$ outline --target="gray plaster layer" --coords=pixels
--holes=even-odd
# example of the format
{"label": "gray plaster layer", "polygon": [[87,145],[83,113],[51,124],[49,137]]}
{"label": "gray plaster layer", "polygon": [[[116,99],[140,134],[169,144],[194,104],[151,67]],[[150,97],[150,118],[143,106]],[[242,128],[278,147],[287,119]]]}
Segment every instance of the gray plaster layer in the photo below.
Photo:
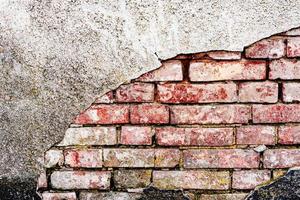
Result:
{"label": "gray plaster layer", "polygon": [[189,53],[220,49],[225,50],[242,50],[244,46],[275,33],[281,32],[300,25],[300,0],[231,0],[159,0],[151,1],[133,0],[129,1],[119,0],[0,0],[0,43],[1,47],[0,100],[1,141],[0,152],[0,177],[19,178],[35,177],[41,168],[43,152],[61,139],[66,129],[71,122],[73,117],[93,102],[96,96],[116,87],[120,84],[138,76],[152,69],[159,67],[160,63],[159,59],[165,59],[173,57],[180,53]]}

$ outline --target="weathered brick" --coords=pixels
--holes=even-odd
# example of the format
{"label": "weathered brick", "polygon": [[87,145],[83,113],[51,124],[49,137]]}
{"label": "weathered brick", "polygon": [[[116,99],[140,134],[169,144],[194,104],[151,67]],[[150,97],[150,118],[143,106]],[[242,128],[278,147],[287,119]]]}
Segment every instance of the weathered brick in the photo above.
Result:
{"label": "weathered brick", "polygon": [[153,102],[154,98],[154,84],[148,83],[142,83],[136,82],[138,83],[133,83],[125,85],[121,85],[116,91],[116,101],[119,102]]}
{"label": "weathered brick", "polygon": [[283,83],[283,101],[286,102],[292,102],[296,101],[299,102],[300,100],[300,83],[296,83],[295,82],[291,83]]}
{"label": "weathered brick", "polygon": [[117,135],[116,128],[114,127],[83,127],[79,128],[68,128],[63,139],[58,145],[59,146],[65,146],[80,145],[84,146],[89,145],[113,145],[117,143]]}
{"label": "weathered brick", "polygon": [[295,125],[293,126],[283,126],[279,127],[278,132],[278,143],[281,144],[300,144],[300,127],[299,125]]}
{"label": "weathered brick", "polygon": [[152,143],[152,137],[154,133],[153,132],[151,127],[141,126],[122,126],[121,131],[120,143],[122,144],[129,145],[151,145]]}
{"label": "weathered brick", "polygon": [[102,96],[98,97],[95,101],[94,103],[101,103],[105,104],[106,102],[106,104],[110,103],[114,103],[115,101],[114,96],[112,91],[111,91],[109,92],[108,92]]}
{"label": "weathered brick", "polygon": [[233,123],[247,123],[250,118],[251,118],[250,114],[251,110],[250,106],[246,105],[224,105],[192,106],[184,106],[180,105],[178,106],[174,106],[170,107],[171,119],[171,124],[210,124]]}
{"label": "weathered brick", "polygon": [[244,200],[248,194],[246,193],[233,193],[231,194],[202,194],[200,198],[200,200]]}
{"label": "weathered brick", "polygon": [[111,172],[107,171],[54,171],[51,175],[51,184],[53,188],[58,189],[68,190],[75,189],[109,189],[110,185]]}
{"label": "weathered brick", "polygon": [[300,57],[300,37],[292,37],[287,39],[287,57]]}
{"label": "weathered brick", "polygon": [[64,151],[65,161],[65,165],[72,167],[94,168],[102,167],[102,150],[100,149],[68,149]]}
{"label": "weathered brick", "polygon": [[44,172],[41,172],[38,178],[37,183],[37,190],[46,189],[48,186],[47,176],[46,171],[42,171]]}
{"label": "weathered brick", "polygon": [[154,167],[154,149],[104,149],[103,152],[104,162],[104,166],[107,167],[144,167],[142,168],[149,167]]}
{"label": "weathered brick", "polygon": [[271,172],[268,170],[243,170],[239,171],[234,171],[232,177],[232,188],[235,189],[254,189],[255,187],[268,181],[270,181],[271,177]]}
{"label": "weathered brick", "polygon": [[157,143],[164,146],[221,146],[232,145],[234,141],[233,128],[187,128],[167,127],[161,128],[155,128],[156,133]]}
{"label": "weathered brick", "polygon": [[237,128],[237,144],[250,144],[248,145],[255,144],[274,145],[276,142],[276,128],[272,126],[243,126]]}
{"label": "weathered brick", "polygon": [[222,190],[229,189],[230,179],[229,172],[223,171],[214,171],[194,170],[187,171],[153,171],[153,183],[154,187],[157,187],[161,189],[205,189]]}
{"label": "weathered brick", "polygon": [[184,168],[258,168],[259,164],[259,154],[252,150],[236,149],[200,149],[196,150],[185,150],[183,155],[184,163]]}
{"label": "weathered brick", "polygon": [[74,192],[43,192],[42,195],[42,200],[74,200],[78,199],[76,197],[76,193]]}
{"label": "weathered brick", "polygon": [[203,84],[196,84],[180,83],[178,84],[162,84],[158,85],[158,101],[165,103],[196,103],[219,102],[235,102],[237,99],[237,88],[236,84],[232,83],[225,83]]}
{"label": "weathered brick", "polygon": [[253,122],[256,123],[272,123],[291,122],[300,122],[300,114],[299,116],[300,109],[300,105],[298,104],[278,104],[274,105],[253,105]]}
{"label": "weathered brick", "polygon": [[147,73],[143,75],[139,78],[136,80],[143,81],[151,82],[156,81],[181,81],[183,78],[182,65],[181,61],[177,60],[172,60],[164,62],[163,62],[161,67],[153,71]]}
{"label": "weathered brick", "polygon": [[269,67],[270,67],[269,78],[272,79],[282,79],[286,80],[295,79],[300,79],[300,61],[293,59],[278,59],[280,60],[275,60],[271,61]]}
{"label": "weathered brick", "polygon": [[117,124],[128,123],[129,121],[129,106],[125,105],[115,105],[102,104],[98,105],[93,105],[85,111],[78,116],[75,120],[76,125],[77,124]]}
{"label": "weathered brick", "polygon": [[61,150],[55,149],[51,149],[45,152],[44,161],[44,166],[47,168],[51,168],[56,166],[60,166],[63,165],[64,159],[63,155],[63,151]]}
{"label": "weathered brick", "polygon": [[285,39],[283,38],[278,38],[274,37],[272,38],[264,39],[253,44],[245,49],[245,56],[249,58],[279,58],[284,56],[285,54],[285,47],[286,49],[285,43]]}
{"label": "weathered brick", "polygon": [[168,168],[176,167],[178,164],[179,166],[180,158],[180,154],[181,154],[179,149],[168,149],[162,148],[164,149],[155,149],[155,158],[154,163],[155,167],[170,167]]}
{"label": "weathered brick", "polygon": [[214,61],[192,61],[190,65],[189,76],[191,81],[207,81],[230,80],[254,80],[265,79],[266,75],[266,62],[262,61],[250,61],[243,60],[239,61],[218,61],[220,62]]}
{"label": "weathered brick", "polygon": [[151,179],[151,170],[116,170],[118,171],[114,171],[114,183],[117,189],[118,188],[144,188],[150,185]]}
{"label": "weathered brick", "polygon": [[264,82],[248,82],[240,83],[239,86],[239,101],[242,102],[253,102],[272,103],[277,102],[278,98],[278,84],[274,82],[266,81]]}
{"label": "weathered brick", "polygon": [[136,200],[140,199],[141,195],[142,194],[137,193],[119,192],[84,192],[80,192],[80,194],[79,199],[82,200]]}
{"label": "weathered brick", "polygon": [[131,123],[136,124],[161,124],[168,123],[169,121],[169,109],[168,107],[163,105],[147,104],[143,104],[141,105],[132,105],[130,111],[130,117]]}
{"label": "weathered brick", "polygon": [[281,177],[286,174],[288,170],[280,169],[274,169],[276,170],[272,170],[273,175],[273,179],[277,179]]}
{"label": "weathered brick", "polygon": [[294,28],[284,33],[283,35],[294,36],[300,36],[300,28]]}
{"label": "weathered brick", "polygon": [[235,51],[212,51],[207,53],[210,58],[218,60],[237,60],[241,59],[241,52]]}
{"label": "weathered brick", "polygon": [[264,161],[263,159],[264,167],[267,168],[288,168],[295,167],[300,165],[300,149],[269,149],[264,152]]}

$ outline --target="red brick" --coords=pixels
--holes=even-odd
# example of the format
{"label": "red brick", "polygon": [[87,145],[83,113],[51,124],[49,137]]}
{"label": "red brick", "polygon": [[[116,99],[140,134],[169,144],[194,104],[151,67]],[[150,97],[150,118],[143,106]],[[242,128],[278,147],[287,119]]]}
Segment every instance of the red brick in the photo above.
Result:
{"label": "red brick", "polygon": [[147,73],[143,75],[139,78],[136,80],[143,81],[151,82],[156,81],[181,81],[183,78],[182,65],[181,61],[177,60],[172,60],[164,62],[163,62],[161,67],[153,71]]}
{"label": "red brick", "polygon": [[278,143],[283,144],[300,144],[300,125],[296,125],[292,126],[283,126],[279,127],[278,132]]}
{"label": "red brick", "polygon": [[142,105],[132,105],[130,111],[130,113],[131,123],[136,124],[161,124],[168,123],[169,121],[169,109],[167,106],[161,105],[148,104],[144,104]]}
{"label": "red brick", "polygon": [[276,141],[276,128],[272,126],[245,126],[241,127],[238,127],[237,130],[237,144],[247,144],[249,145],[254,144],[252,145],[257,144],[274,145]]}
{"label": "red brick", "polygon": [[283,79],[287,80],[294,79],[300,79],[300,61],[298,61],[294,59],[280,59],[278,60],[274,60],[270,62],[270,67],[269,78],[272,79]]}
{"label": "red brick", "polygon": [[250,115],[251,110],[249,105],[218,105],[212,106],[214,105],[202,106],[185,106],[179,105],[181,106],[174,106],[170,107],[171,119],[171,124],[210,124],[233,123],[248,123],[248,121],[251,117]]}
{"label": "red brick", "polygon": [[233,193],[231,194],[201,194],[200,200],[245,200],[245,199],[248,194],[246,193]]}
{"label": "red brick", "polygon": [[180,158],[180,154],[181,154],[179,149],[168,149],[162,148],[164,149],[155,149],[155,162],[154,160],[155,167],[170,167],[168,168],[176,167],[178,164],[179,166]]}
{"label": "red brick", "polygon": [[158,144],[164,146],[221,146],[232,145],[234,141],[233,128],[185,128],[167,127],[162,128],[156,128],[156,136]]}
{"label": "red brick", "polygon": [[92,105],[92,106],[82,113],[75,119],[75,123],[78,124],[117,124],[128,123],[129,121],[129,106],[125,105]]}
{"label": "red brick", "polygon": [[266,81],[264,82],[248,82],[240,83],[239,86],[239,101],[242,102],[253,102],[272,103],[277,102],[278,98],[278,84],[274,82]]}
{"label": "red brick", "polygon": [[153,171],[153,186],[162,189],[197,189],[218,190],[222,190],[229,189],[230,179],[229,172],[223,171],[214,171],[194,170],[187,171]]}
{"label": "red brick", "polygon": [[178,84],[162,84],[158,85],[158,101],[165,103],[196,103],[219,102],[235,102],[237,99],[237,88],[236,84],[232,83],[226,83],[204,84],[192,84],[180,83]]}
{"label": "red brick", "polygon": [[81,149],[83,150],[77,149],[68,149],[64,151],[65,161],[65,165],[72,167],[94,168],[100,167],[102,167],[102,150],[100,149]]}
{"label": "red brick", "polygon": [[236,52],[230,51],[232,52],[228,51],[212,51],[207,53],[210,58],[218,60],[237,60],[241,59],[241,52],[234,51]]}
{"label": "red brick", "polygon": [[143,168],[148,167],[154,167],[154,149],[103,149],[104,164],[102,164],[106,167],[139,167]]}
{"label": "red brick", "polygon": [[116,91],[116,98],[117,102],[153,102],[154,98],[154,84],[148,83],[131,83],[133,84],[121,85]]}
{"label": "red brick", "polygon": [[253,122],[256,123],[272,123],[291,122],[300,122],[300,114],[299,116],[300,109],[300,105],[298,104],[278,104],[274,105],[253,105]]}
{"label": "red brick", "polygon": [[115,101],[114,96],[112,91],[108,92],[102,96],[99,97],[99,99],[98,97],[94,103],[105,103],[103,104],[108,103],[106,104],[110,103],[114,103]]}
{"label": "red brick", "polygon": [[295,82],[291,83],[283,83],[283,101],[286,102],[295,102],[295,101],[299,102],[300,100],[300,83],[296,83]]}
{"label": "red brick", "polygon": [[78,199],[76,197],[76,193],[74,192],[43,192],[42,195],[42,199],[45,200],[74,200]]}
{"label": "red brick", "polygon": [[154,133],[153,132],[151,127],[135,126],[122,126],[121,131],[120,143],[122,144],[129,145],[151,145],[152,143],[152,137]]}
{"label": "red brick", "polygon": [[269,149],[264,152],[264,161],[263,159],[264,167],[267,168],[288,168],[295,167],[300,165],[300,149]]}
{"label": "red brick", "polygon": [[292,37],[287,39],[287,57],[300,57],[300,37]]}
{"label": "red brick", "polygon": [[285,40],[282,38],[273,38],[264,39],[253,44],[245,49],[245,56],[251,58],[279,58],[284,56],[285,54]]}
{"label": "red brick", "polygon": [[266,75],[266,61],[252,61],[242,60],[240,61],[192,61],[190,65],[189,76],[191,81],[208,81],[229,80],[256,80],[265,79]]}
{"label": "red brick", "polygon": [[117,135],[116,128],[114,127],[82,127],[78,128],[71,128],[67,129],[67,130],[62,141],[57,145],[60,146],[72,146],[76,145],[76,146],[97,145],[115,145],[117,142]]}
{"label": "red brick", "polygon": [[184,167],[187,168],[259,168],[259,154],[252,150],[234,149],[199,149],[197,150],[188,150],[184,151]]}
{"label": "red brick", "polygon": [[110,185],[111,172],[107,171],[54,171],[51,175],[51,184],[53,188],[58,189],[68,190],[77,189],[109,189]]}
{"label": "red brick", "polygon": [[270,181],[271,176],[271,172],[268,170],[244,170],[240,171],[234,171],[232,177],[232,188],[235,189],[254,189],[255,187],[268,181]]}

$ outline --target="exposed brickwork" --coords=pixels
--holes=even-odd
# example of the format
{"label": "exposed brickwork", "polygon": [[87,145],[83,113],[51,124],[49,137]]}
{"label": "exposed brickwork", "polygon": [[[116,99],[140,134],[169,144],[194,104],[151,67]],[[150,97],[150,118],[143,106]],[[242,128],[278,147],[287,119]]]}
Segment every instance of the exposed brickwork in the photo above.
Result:
{"label": "exposed brickwork", "polygon": [[38,179],[38,188],[45,200],[62,199],[78,200],[103,199],[121,199],[136,200],[140,198],[142,189],[151,186],[169,190],[181,190],[192,199],[209,200],[241,200],[255,187],[278,177],[291,167],[300,166],[300,60],[300,41],[297,30],[259,41],[245,48],[244,52],[213,51],[194,54],[182,55],[164,62],[161,67],[145,74],[96,99],[94,103],[76,117],[71,127],[67,129],[63,140],[45,152],[44,164],[47,169]]}

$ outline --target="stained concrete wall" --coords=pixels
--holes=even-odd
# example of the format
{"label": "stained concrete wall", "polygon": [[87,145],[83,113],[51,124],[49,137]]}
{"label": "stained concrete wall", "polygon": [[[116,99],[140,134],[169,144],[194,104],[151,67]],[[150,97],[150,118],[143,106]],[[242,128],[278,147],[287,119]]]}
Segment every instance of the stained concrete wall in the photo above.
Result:
{"label": "stained concrete wall", "polygon": [[0,0],[0,55],[1,59],[0,88],[0,119],[1,123],[0,136],[1,143],[0,150],[0,174],[2,185],[8,188],[10,183],[31,181],[41,168],[43,152],[56,142],[60,140],[73,117],[90,104],[96,97],[126,81],[155,68],[159,67],[160,63],[159,59],[165,59],[173,57],[180,53],[198,52],[218,49],[227,50],[241,50],[245,46],[267,36],[299,26],[300,8],[300,0],[253,0],[249,1],[239,0],[172,0],[161,0],[151,1],[133,0],[129,1],[121,0],[41,0]]}

